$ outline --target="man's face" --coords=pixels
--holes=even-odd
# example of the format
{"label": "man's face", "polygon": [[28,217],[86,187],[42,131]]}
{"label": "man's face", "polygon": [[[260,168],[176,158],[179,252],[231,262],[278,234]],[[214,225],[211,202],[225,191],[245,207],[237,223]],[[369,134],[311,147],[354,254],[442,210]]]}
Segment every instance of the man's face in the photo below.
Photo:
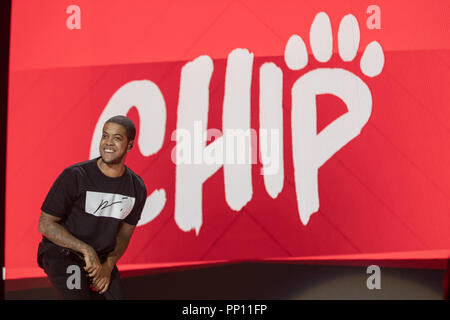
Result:
{"label": "man's face", "polygon": [[109,164],[117,164],[121,162],[125,157],[128,150],[128,141],[125,128],[119,124],[110,122],[104,125],[103,130],[102,138],[100,142],[100,152],[103,162]]}

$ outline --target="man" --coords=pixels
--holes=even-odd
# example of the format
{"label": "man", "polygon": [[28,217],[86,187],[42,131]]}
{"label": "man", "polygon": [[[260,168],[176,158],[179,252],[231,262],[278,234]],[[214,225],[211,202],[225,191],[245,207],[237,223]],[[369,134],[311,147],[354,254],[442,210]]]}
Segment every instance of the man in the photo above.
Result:
{"label": "man", "polygon": [[123,293],[120,284],[120,278],[116,263],[124,253],[143,209],[147,195],[146,188],[142,179],[124,164],[127,153],[133,148],[136,131],[135,126],[129,118],[122,116],[115,116],[105,122],[99,147],[101,156],[95,159],[73,165],[65,169],[53,184],[41,208],[41,214],[39,222],[39,231],[44,235],[38,250],[38,264],[46,273],[50,281],[64,299],[123,299]]}

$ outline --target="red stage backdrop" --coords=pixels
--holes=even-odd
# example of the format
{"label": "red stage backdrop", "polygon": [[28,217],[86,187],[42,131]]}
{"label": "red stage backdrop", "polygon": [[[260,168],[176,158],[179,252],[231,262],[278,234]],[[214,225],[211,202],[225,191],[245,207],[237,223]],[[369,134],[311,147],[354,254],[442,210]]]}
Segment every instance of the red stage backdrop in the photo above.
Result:
{"label": "red stage backdrop", "polygon": [[52,183],[66,166],[97,156],[100,127],[113,114],[126,114],[138,124],[137,145],[128,156],[127,165],[144,179],[149,194],[141,221],[118,268],[146,268],[244,260],[357,259],[362,257],[427,259],[447,259],[450,251],[450,36],[450,1],[386,1],[258,1],[254,0],[194,1],[95,1],[83,0],[12,1],[11,55],[7,139],[6,229],[6,279],[43,276],[36,262],[36,250],[41,237],[37,229],[40,207]]}

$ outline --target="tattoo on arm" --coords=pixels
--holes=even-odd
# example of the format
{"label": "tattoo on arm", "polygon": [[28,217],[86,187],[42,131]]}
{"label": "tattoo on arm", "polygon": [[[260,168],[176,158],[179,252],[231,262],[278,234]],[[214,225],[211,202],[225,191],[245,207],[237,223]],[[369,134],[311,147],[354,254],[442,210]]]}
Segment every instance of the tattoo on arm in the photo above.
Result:
{"label": "tattoo on arm", "polygon": [[89,246],[87,244],[73,236],[66,228],[58,223],[62,219],[57,217],[50,215],[42,211],[39,222],[39,230],[44,236],[57,245],[71,249],[84,254],[87,252]]}

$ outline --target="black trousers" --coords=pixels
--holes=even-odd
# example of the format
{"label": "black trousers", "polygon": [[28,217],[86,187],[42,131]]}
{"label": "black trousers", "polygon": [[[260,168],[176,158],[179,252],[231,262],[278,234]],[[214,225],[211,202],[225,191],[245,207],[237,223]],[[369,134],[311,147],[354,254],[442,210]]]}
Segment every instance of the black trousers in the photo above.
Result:
{"label": "black trousers", "polygon": [[92,291],[90,282],[88,277],[88,273],[84,270],[84,260],[79,254],[64,248],[56,246],[51,247],[42,254],[41,258],[42,266],[54,288],[57,290],[59,297],[65,300],[119,300],[124,299],[123,290],[120,281],[120,275],[116,265],[111,273],[110,284],[108,290],[102,294]]}

